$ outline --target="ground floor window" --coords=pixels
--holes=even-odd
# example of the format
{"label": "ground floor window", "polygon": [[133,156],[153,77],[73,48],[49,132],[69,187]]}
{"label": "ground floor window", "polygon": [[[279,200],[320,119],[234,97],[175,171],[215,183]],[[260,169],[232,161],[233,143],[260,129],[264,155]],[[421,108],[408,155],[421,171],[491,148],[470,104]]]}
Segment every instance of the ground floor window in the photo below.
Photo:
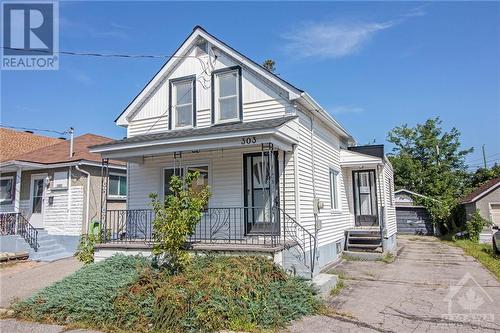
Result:
{"label": "ground floor window", "polygon": [[193,182],[192,187],[195,190],[201,191],[204,188],[209,185],[209,169],[208,165],[193,165],[180,168],[165,168],[163,172],[163,192],[165,197],[169,195],[173,194],[170,188],[170,181],[174,175],[182,178],[185,174],[189,173],[193,173],[198,171],[200,174],[199,178]]}
{"label": "ground floor window", "polygon": [[127,193],[127,181],[126,176],[122,175],[118,175],[112,174],[109,177],[109,185],[108,196],[111,197],[126,197]]}
{"label": "ground floor window", "polygon": [[0,203],[12,203],[13,199],[13,194],[14,180],[13,182],[14,177],[10,176],[11,177],[0,177]]}

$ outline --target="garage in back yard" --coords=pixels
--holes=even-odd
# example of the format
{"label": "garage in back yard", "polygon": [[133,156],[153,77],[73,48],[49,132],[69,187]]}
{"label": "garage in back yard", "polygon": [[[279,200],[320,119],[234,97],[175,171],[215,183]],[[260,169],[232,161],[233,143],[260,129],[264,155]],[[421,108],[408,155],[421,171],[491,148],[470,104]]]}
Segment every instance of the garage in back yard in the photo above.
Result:
{"label": "garage in back yard", "polygon": [[418,197],[425,198],[425,196],[405,189],[402,189],[395,192],[395,201],[398,233],[403,234],[411,234],[432,235],[434,234],[433,227],[430,216],[427,210],[424,206],[418,204],[416,198]]}

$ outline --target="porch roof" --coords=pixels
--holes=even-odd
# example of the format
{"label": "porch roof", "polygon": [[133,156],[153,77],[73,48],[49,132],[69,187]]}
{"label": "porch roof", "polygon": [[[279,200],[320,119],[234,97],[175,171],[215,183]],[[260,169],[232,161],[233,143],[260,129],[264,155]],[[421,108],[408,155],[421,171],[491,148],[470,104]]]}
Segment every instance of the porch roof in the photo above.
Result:
{"label": "porch roof", "polygon": [[344,149],[341,149],[340,154],[340,163],[341,167],[359,167],[370,166],[383,165],[384,163],[384,159],[376,157]]}
{"label": "porch roof", "polygon": [[157,154],[180,151],[207,150],[221,148],[242,147],[243,143],[239,140],[233,140],[251,136],[251,142],[243,146],[259,145],[270,142],[281,149],[290,150],[292,145],[298,142],[293,132],[286,128],[288,123],[297,118],[296,114],[284,117],[267,119],[258,121],[231,123],[207,127],[179,130],[136,136],[90,147],[92,153],[100,153],[103,157],[114,158],[118,159],[150,154]]}

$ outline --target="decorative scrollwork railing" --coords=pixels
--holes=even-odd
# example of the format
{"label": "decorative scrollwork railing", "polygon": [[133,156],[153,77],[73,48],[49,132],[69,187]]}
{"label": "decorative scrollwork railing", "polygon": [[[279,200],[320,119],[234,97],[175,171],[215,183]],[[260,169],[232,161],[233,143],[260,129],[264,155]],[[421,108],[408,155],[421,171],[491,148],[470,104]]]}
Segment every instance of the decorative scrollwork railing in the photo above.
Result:
{"label": "decorative scrollwork railing", "polygon": [[24,238],[30,247],[34,249],[35,253],[39,249],[38,238],[38,232],[21,213],[0,213],[0,227],[1,235],[12,235],[17,234]]}

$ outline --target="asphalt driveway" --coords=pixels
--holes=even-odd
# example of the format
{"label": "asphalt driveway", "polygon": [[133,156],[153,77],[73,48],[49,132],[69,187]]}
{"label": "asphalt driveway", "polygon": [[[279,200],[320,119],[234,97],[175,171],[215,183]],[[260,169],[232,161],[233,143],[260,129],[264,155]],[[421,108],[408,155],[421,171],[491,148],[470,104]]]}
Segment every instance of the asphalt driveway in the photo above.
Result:
{"label": "asphalt driveway", "polygon": [[398,242],[403,248],[397,259],[392,263],[360,261],[345,261],[336,267],[335,272],[343,277],[345,286],[339,294],[331,299],[329,305],[330,315],[308,317],[293,324],[287,331],[294,332],[439,332],[500,332],[500,283],[473,258],[465,255],[461,249],[449,246],[431,237],[399,237]]}

